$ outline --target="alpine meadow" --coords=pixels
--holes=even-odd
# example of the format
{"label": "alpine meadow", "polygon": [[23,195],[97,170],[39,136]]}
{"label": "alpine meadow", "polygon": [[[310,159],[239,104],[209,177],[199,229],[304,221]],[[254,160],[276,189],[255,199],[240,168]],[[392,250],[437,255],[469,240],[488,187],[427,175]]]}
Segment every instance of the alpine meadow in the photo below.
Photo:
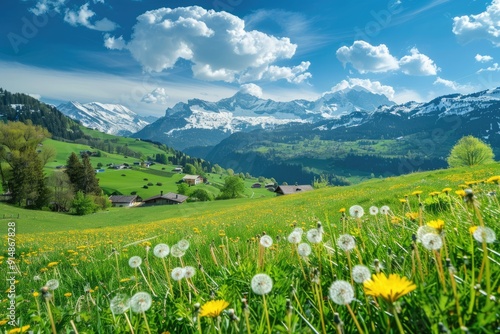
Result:
{"label": "alpine meadow", "polygon": [[25,0],[0,2],[0,297],[0,334],[500,334],[500,0],[468,1],[430,0],[287,1],[241,0]]}

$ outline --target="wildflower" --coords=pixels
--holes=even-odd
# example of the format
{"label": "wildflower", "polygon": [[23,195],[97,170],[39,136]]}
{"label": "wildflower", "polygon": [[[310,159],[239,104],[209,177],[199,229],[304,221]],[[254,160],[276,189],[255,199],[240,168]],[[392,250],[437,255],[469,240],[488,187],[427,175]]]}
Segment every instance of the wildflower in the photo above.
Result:
{"label": "wildflower", "polygon": [[204,304],[201,308],[199,316],[202,317],[208,317],[215,318],[219,317],[223,310],[227,308],[229,305],[228,301],[222,300],[211,300]]}
{"label": "wildflower", "polygon": [[405,199],[399,199],[399,202],[404,205],[405,204],[407,203],[407,200]]}
{"label": "wildflower", "polygon": [[377,215],[379,213],[379,209],[375,206],[371,206],[369,209],[369,213],[372,215]]}
{"label": "wildflower", "polygon": [[254,293],[259,295],[263,295],[267,294],[271,291],[273,286],[273,282],[271,278],[267,274],[261,273],[262,274],[257,274],[252,278],[251,283],[251,287]]}
{"label": "wildflower", "polygon": [[39,296],[39,292],[36,292],[36,291],[32,293],[33,297],[35,297],[35,298]]}
{"label": "wildflower", "polygon": [[373,274],[371,279],[368,280],[363,283],[366,295],[377,297],[381,297],[388,302],[393,303],[403,296],[411,292],[416,289],[416,285],[405,277],[402,277],[396,274],[391,274],[387,277],[384,273]]}
{"label": "wildflower", "polygon": [[458,190],[454,192],[459,196],[462,197],[462,198],[466,196],[466,194],[464,190]]}
{"label": "wildflower", "polygon": [[432,197],[437,196],[442,192],[436,191],[434,191],[428,194]]}
{"label": "wildflower", "polygon": [[0,326],[6,325],[5,324],[9,321],[7,319],[3,319],[5,320],[0,320]]}
{"label": "wildflower", "polygon": [[352,277],[354,281],[358,283],[362,283],[369,279],[370,279],[371,273],[369,268],[363,265],[357,265],[353,267],[352,272]]}
{"label": "wildflower", "polygon": [[355,205],[350,207],[349,212],[350,216],[356,218],[361,218],[364,214],[364,210],[361,206],[357,205]]}
{"label": "wildflower", "polygon": [[318,243],[322,241],[322,235],[321,231],[316,228],[308,231],[306,235],[309,242],[314,243]]}
{"label": "wildflower", "polygon": [[300,256],[306,257],[310,255],[311,253],[311,247],[306,243],[302,243],[300,244],[299,244],[297,249]]}
{"label": "wildflower", "polygon": [[496,238],[495,232],[490,228],[489,227],[485,227],[479,226],[473,232],[473,238],[479,242],[491,243],[495,242]]}
{"label": "wildflower", "polygon": [[59,286],[59,281],[56,279],[52,279],[48,281],[47,282],[45,285],[49,290],[54,290],[58,288]]}
{"label": "wildflower", "polygon": [[177,281],[181,280],[185,275],[185,269],[180,267],[177,267],[173,269],[171,275],[172,278]]}
{"label": "wildflower", "polygon": [[339,305],[343,305],[350,304],[354,298],[354,290],[350,283],[342,280],[338,280],[333,283],[329,289],[329,296],[333,302]]}
{"label": "wildflower", "polygon": [[172,246],[170,250],[170,254],[174,257],[178,257],[179,258],[183,256],[184,256],[185,252],[177,245],[179,244],[176,244]]}
{"label": "wildflower", "polygon": [[130,278],[123,278],[118,282],[122,283],[127,282],[131,280]]}
{"label": "wildflower", "polygon": [[133,312],[138,313],[144,312],[148,310],[151,307],[152,303],[152,299],[149,293],[145,292],[137,292],[130,300],[130,305]]}
{"label": "wildflower", "polygon": [[126,312],[130,307],[130,299],[124,294],[117,294],[110,302],[110,308],[112,312],[114,315],[118,314],[122,314]]}
{"label": "wildflower", "polygon": [[268,247],[272,246],[273,242],[273,238],[268,235],[263,235],[260,239],[260,244],[264,247],[268,248]]}
{"label": "wildflower", "polygon": [[298,233],[302,236],[302,235],[304,232],[304,231],[301,227],[298,227],[294,228],[293,232],[297,232]]}
{"label": "wildflower", "polygon": [[24,326],[12,329],[8,331],[8,334],[22,333],[26,333],[27,331],[30,327],[30,325],[26,325]]}
{"label": "wildflower", "polygon": [[495,176],[488,178],[486,182],[489,183],[491,183],[500,184],[500,175],[496,176]]}
{"label": "wildflower", "polygon": [[417,191],[412,192],[412,195],[419,197],[421,196],[419,195],[421,195],[423,191],[419,190],[415,190]]}
{"label": "wildflower", "polygon": [[419,213],[417,212],[407,212],[405,215],[407,218],[413,221],[417,220],[419,217]]}
{"label": "wildflower", "polygon": [[185,278],[189,278],[193,277],[196,273],[196,269],[194,267],[190,266],[186,266],[185,268],[184,266],[184,276]]}
{"label": "wildflower", "polygon": [[49,268],[53,267],[58,265],[58,262],[51,262],[46,266]]}
{"label": "wildflower", "polygon": [[340,208],[338,212],[341,213],[345,213],[346,212],[346,208],[341,208],[341,210]]}
{"label": "wildflower", "polygon": [[398,217],[395,216],[391,218],[391,223],[395,224],[399,224],[400,223],[402,219]]}
{"label": "wildflower", "polygon": [[181,251],[185,252],[189,247],[190,245],[189,241],[185,239],[180,240],[177,244],[177,245]]}
{"label": "wildflower", "polygon": [[437,234],[438,232],[434,227],[427,225],[423,225],[418,228],[416,236],[417,236],[417,240],[418,242],[422,242],[422,239],[425,234],[432,233]]}
{"label": "wildflower", "polygon": [[337,238],[337,243],[338,247],[345,251],[349,251],[355,248],[355,241],[354,237],[348,234],[343,234],[345,235],[340,235],[338,239]]}
{"label": "wildflower", "polygon": [[429,250],[438,250],[443,246],[443,242],[441,238],[438,234],[432,233],[428,233],[424,235],[423,236],[421,242],[424,248],[428,249]]}
{"label": "wildflower", "polygon": [[72,296],[72,293],[70,292],[68,292],[63,295],[68,298]]}
{"label": "wildflower", "polygon": [[444,221],[440,219],[436,219],[438,220],[433,220],[428,222],[427,225],[431,227],[432,227],[440,232],[444,227]]}
{"label": "wildflower", "polygon": [[224,230],[219,230],[219,236],[222,237],[226,236],[226,234]]}
{"label": "wildflower", "polygon": [[302,234],[300,232],[294,231],[293,232],[289,234],[288,238],[287,238],[289,243],[296,244],[300,243],[302,236]]}
{"label": "wildflower", "polygon": [[448,188],[445,188],[441,191],[447,195],[452,191],[452,188],[446,187]]}
{"label": "wildflower", "polygon": [[159,243],[161,244],[158,244],[154,247],[153,252],[154,255],[159,258],[163,258],[169,255],[170,251],[170,249],[168,245],[163,243]]}
{"label": "wildflower", "polygon": [[142,260],[141,257],[137,256],[132,256],[129,260],[129,266],[132,268],[137,268],[142,264]]}

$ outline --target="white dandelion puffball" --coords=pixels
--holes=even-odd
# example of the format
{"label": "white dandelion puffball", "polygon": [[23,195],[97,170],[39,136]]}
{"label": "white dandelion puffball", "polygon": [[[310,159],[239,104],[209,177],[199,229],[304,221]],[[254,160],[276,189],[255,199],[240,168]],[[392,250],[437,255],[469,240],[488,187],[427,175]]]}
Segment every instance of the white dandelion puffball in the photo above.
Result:
{"label": "white dandelion puffball", "polygon": [[350,207],[349,212],[350,216],[356,218],[361,218],[364,214],[364,209],[359,205],[354,205]]}
{"label": "white dandelion puffball", "polygon": [[169,245],[161,243],[157,245],[156,245],[153,250],[154,255],[159,258],[164,258],[169,255],[170,251]]}
{"label": "white dandelion puffball", "polygon": [[367,266],[361,265],[357,265],[353,267],[352,272],[352,276],[353,280],[357,283],[362,283],[370,279],[371,278],[371,274],[370,270]]}
{"label": "white dandelion puffball", "polygon": [[311,249],[310,245],[306,243],[303,243],[299,244],[297,249],[300,256],[301,255],[303,257],[308,257],[311,253],[312,250]]}
{"label": "white dandelion puffball", "polygon": [[114,315],[121,314],[125,313],[130,307],[130,298],[124,294],[117,294],[110,302],[110,308],[112,312]]}
{"label": "white dandelion puffball", "polygon": [[137,313],[141,313],[146,311],[151,307],[152,303],[152,298],[149,293],[145,292],[139,292],[132,296],[130,300],[130,305],[133,312]]}
{"label": "white dandelion puffball", "polygon": [[185,255],[185,251],[184,251],[180,248],[178,244],[176,244],[172,246],[170,250],[170,254],[171,256],[179,258]]}
{"label": "white dandelion puffball", "polygon": [[329,296],[333,302],[339,305],[346,305],[351,303],[354,298],[354,290],[350,283],[342,280],[338,280],[333,283],[329,289]]}
{"label": "white dandelion puffball", "polygon": [[473,233],[473,238],[479,242],[492,243],[496,241],[496,237],[495,232],[491,229],[492,228],[479,226],[476,229]]}
{"label": "white dandelion puffball", "polygon": [[129,260],[129,266],[132,268],[137,268],[142,264],[142,260],[141,257],[137,256],[132,256]]}
{"label": "white dandelion puffball", "polygon": [[443,242],[441,238],[438,234],[432,233],[426,233],[422,238],[421,242],[423,246],[423,247],[429,250],[438,250],[443,246]]}
{"label": "white dandelion puffball", "polygon": [[372,215],[377,215],[379,213],[379,209],[375,206],[371,206],[369,209],[369,213]]}
{"label": "white dandelion puffball", "polygon": [[192,277],[195,276],[196,272],[196,269],[194,267],[190,266],[186,266],[185,268],[184,266],[184,277],[187,278],[187,279]]}
{"label": "white dandelion puffball", "polygon": [[58,288],[59,286],[59,280],[56,279],[52,279],[48,281],[47,282],[45,285],[49,290],[54,290]]}
{"label": "white dandelion puffball", "polygon": [[174,280],[178,281],[185,277],[185,268],[177,267],[173,269],[171,273],[171,276]]}
{"label": "white dandelion puffball", "polygon": [[251,281],[251,287],[254,293],[259,295],[263,295],[267,294],[272,290],[273,284],[271,277],[266,274],[261,273],[254,276]]}
{"label": "white dandelion puffball", "polygon": [[302,238],[302,233],[295,231],[294,231],[290,233],[287,239],[289,243],[294,244],[299,244]]}
{"label": "white dandelion puffball", "polygon": [[337,240],[337,244],[339,248],[345,251],[349,251],[355,248],[355,244],[356,245],[354,237],[348,234],[343,234],[345,235],[340,235],[338,239]]}
{"label": "white dandelion puffball", "polygon": [[382,206],[380,209],[380,213],[384,215],[388,215],[390,212],[390,207],[386,205]]}
{"label": "white dandelion puffball", "polygon": [[177,244],[177,245],[181,251],[185,252],[189,248],[190,244],[188,240],[184,239],[180,240]]}
{"label": "white dandelion puffball", "polygon": [[263,235],[260,239],[260,244],[264,247],[268,248],[269,247],[273,244],[273,238],[268,235]]}
{"label": "white dandelion puffball", "polygon": [[320,230],[316,228],[309,230],[306,235],[307,238],[310,243],[318,243],[322,241],[322,234]]}
{"label": "white dandelion puffball", "polygon": [[416,234],[418,243],[419,242],[423,242],[422,241],[423,236],[429,233],[439,234],[437,233],[439,232],[435,228],[428,225],[423,225],[419,227]]}
{"label": "white dandelion puffball", "polygon": [[302,236],[302,235],[304,232],[304,231],[301,227],[298,227],[294,228],[293,232],[297,232],[298,233]]}

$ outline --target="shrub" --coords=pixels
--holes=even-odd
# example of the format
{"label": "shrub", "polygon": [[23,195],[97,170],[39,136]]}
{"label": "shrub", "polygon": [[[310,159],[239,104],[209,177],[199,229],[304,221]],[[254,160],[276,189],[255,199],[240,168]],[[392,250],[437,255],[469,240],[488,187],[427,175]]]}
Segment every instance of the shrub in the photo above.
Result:
{"label": "shrub", "polygon": [[157,182],[156,185],[158,186],[162,186],[162,183],[161,182]]}
{"label": "shrub", "polygon": [[151,186],[155,185],[151,182],[150,182],[146,185]]}
{"label": "shrub", "polygon": [[143,186],[144,189],[148,189],[148,186],[146,185]]}

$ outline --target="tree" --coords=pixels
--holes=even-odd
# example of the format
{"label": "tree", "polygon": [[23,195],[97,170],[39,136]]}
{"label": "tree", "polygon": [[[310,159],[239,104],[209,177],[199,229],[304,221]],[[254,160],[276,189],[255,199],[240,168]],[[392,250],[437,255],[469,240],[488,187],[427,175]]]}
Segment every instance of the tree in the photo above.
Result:
{"label": "tree", "polygon": [[188,195],[189,190],[189,186],[188,184],[183,182],[183,183],[178,184],[177,189],[177,193],[180,194],[184,195]]}
{"label": "tree", "polygon": [[465,136],[459,140],[455,146],[453,147],[447,160],[450,167],[471,166],[480,165],[489,163],[493,162],[494,155],[492,149],[489,145],[478,139],[472,136]]}
{"label": "tree", "polygon": [[68,175],[70,183],[73,185],[75,192],[82,190],[83,186],[83,166],[78,157],[73,151],[67,160],[65,173]]}
{"label": "tree", "polygon": [[227,199],[240,197],[244,191],[245,187],[244,181],[238,176],[229,176],[225,178],[224,186],[222,187],[221,192],[218,198],[223,199]]}
{"label": "tree", "polygon": [[190,199],[192,200],[203,201],[211,201],[213,200],[213,196],[210,193],[203,189],[197,189],[193,191],[194,192],[190,195]]}
{"label": "tree", "polygon": [[81,190],[86,194],[92,194],[98,196],[102,193],[101,189],[99,186],[99,181],[96,177],[95,169],[93,167],[90,162],[90,158],[85,154],[82,159],[83,175],[83,187]]}
{"label": "tree", "polygon": [[187,163],[186,163],[184,167],[184,172],[187,174],[192,174],[190,175],[196,174],[196,168],[193,164]]}
{"label": "tree", "polygon": [[67,174],[63,172],[58,171],[53,173],[49,176],[47,180],[47,184],[49,188],[52,192],[52,202],[51,207],[53,211],[62,212],[66,212],[70,210],[72,202],[74,198],[74,192],[68,176]]}
{"label": "tree", "polygon": [[71,207],[76,215],[85,215],[96,212],[98,208],[96,204],[94,202],[91,196],[85,195],[82,191],[78,191],[76,194],[71,206]]}

